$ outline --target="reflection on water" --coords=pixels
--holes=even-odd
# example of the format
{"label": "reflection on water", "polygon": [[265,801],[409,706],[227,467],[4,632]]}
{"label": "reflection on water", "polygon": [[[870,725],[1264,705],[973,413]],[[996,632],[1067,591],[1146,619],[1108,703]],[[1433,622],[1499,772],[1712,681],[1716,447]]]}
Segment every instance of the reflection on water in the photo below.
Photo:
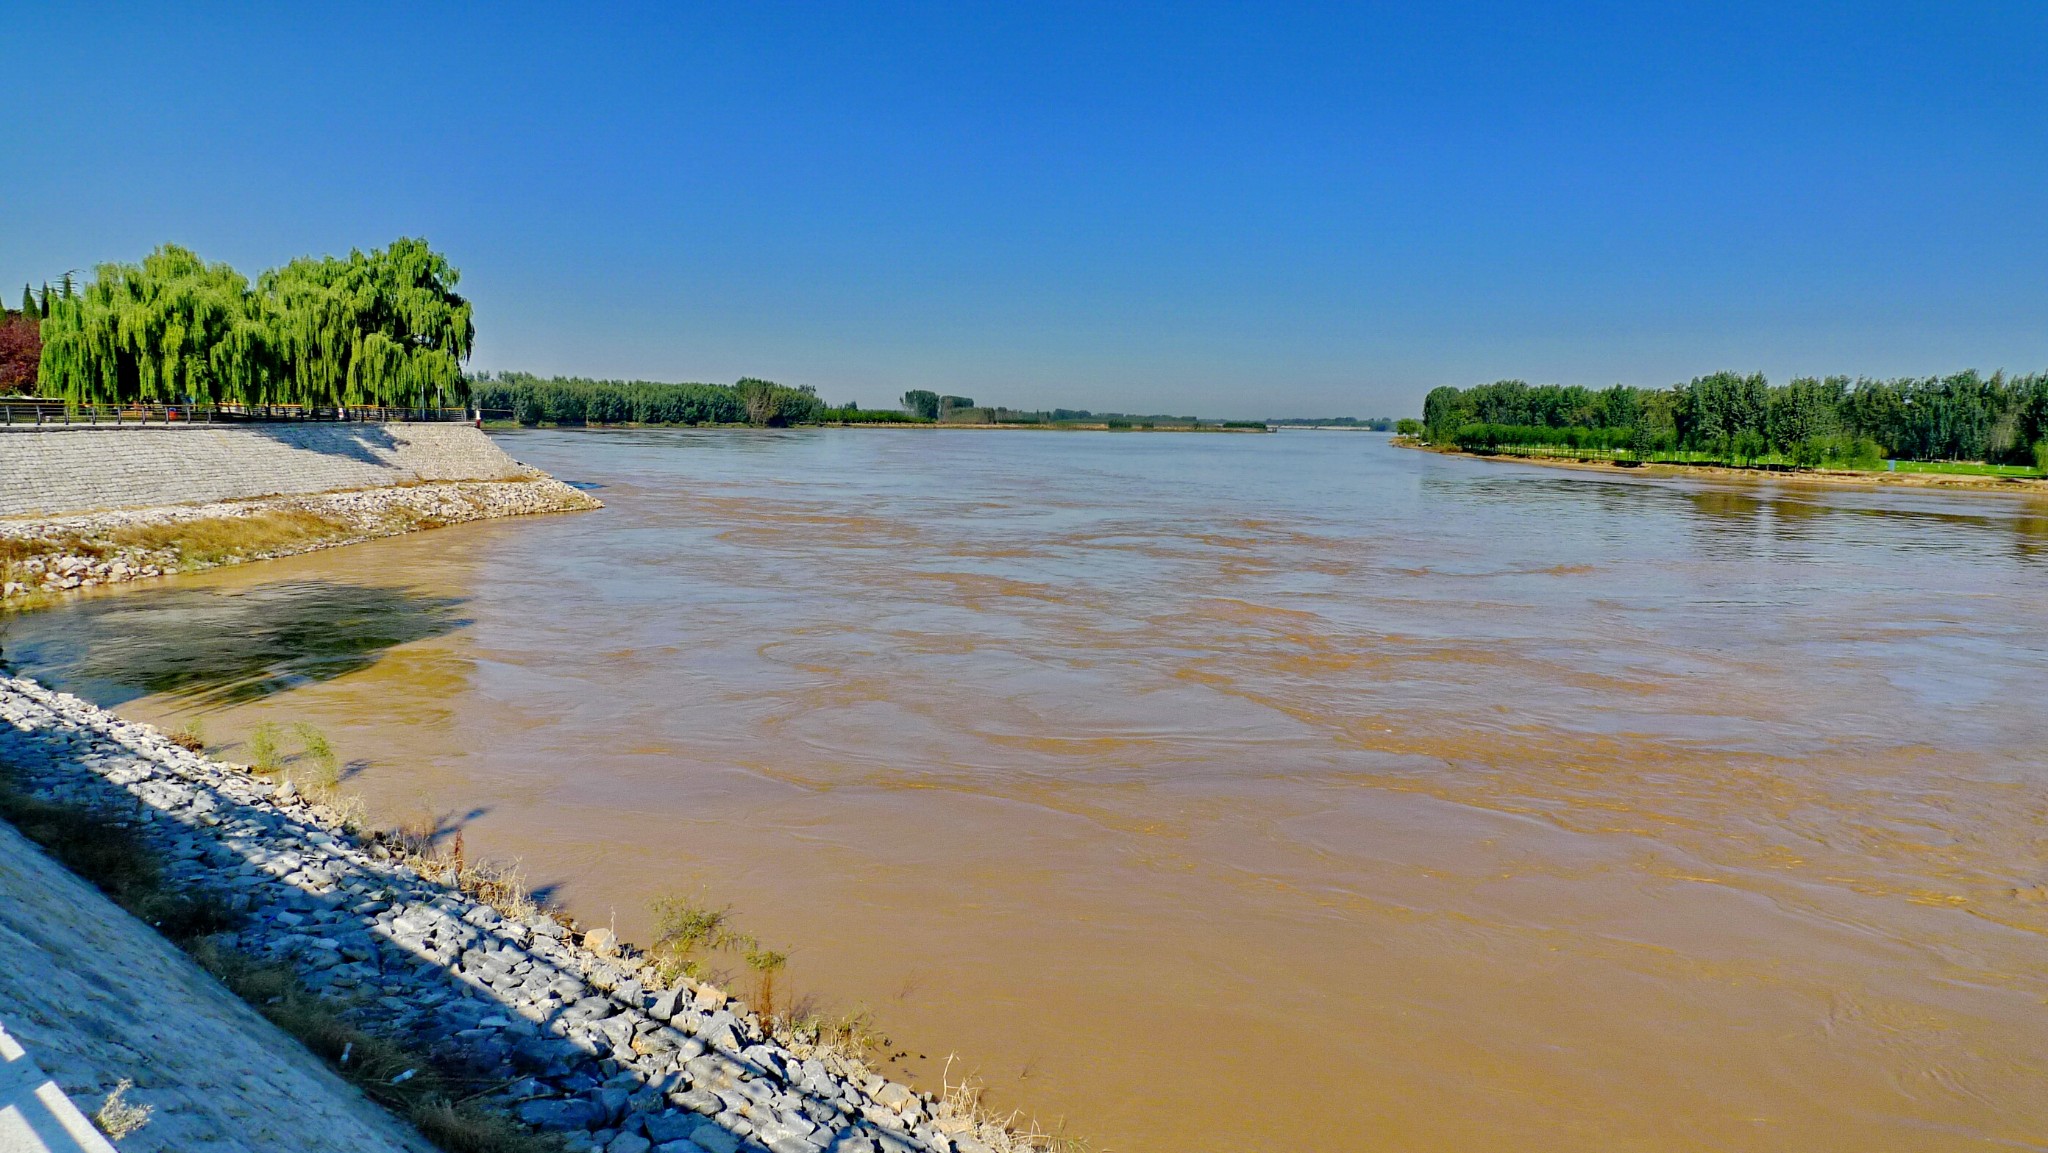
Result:
{"label": "reflection on water", "polygon": [[120,704],[148,694],[168,695],[202,709],[243,702],[362,670],[389,648],[449,633],[470,623],[455,614],[462,600],[387,587],[313,579],[227,589],[156,589],[145,599],[111,596],[83,600],[63,613],[0,619],[0,648],[9,666],[48,677],[104,704]]}
{"label": "reflection on water", "polygon": [[2041,1148],[2048,1131],[2047,823],[2048,574],[2041,507],[2022,499],[1593,475],[1403,452],[1370,435],[1020,435],[855,430],[513,434],[512,454],[607,493],[600,513],[453,528],[93,599],[10,623],[4,642],[21,667],[153,718],[210,708],[209,735],[302,718],[328,730],[379,813],[459,820],[469,851],[517,856],[579,915],[644,938],[650,898],[702,888],[793,954],[789,979],[835,1004],[868,1003],[932,1082],[952,1051],[1007,1105],[1039,1108],[1117,1150],[1874,1149]]}

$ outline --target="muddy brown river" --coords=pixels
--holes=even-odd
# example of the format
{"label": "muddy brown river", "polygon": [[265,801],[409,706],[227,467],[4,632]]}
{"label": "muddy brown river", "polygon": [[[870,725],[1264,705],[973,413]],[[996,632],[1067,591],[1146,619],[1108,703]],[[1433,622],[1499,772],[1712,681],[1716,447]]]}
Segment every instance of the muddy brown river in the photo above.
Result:
{"label": "muddy brown river", "polygon": [[2048,506],[2021,498],[1592,476],[1404,451],[1369,433],[1211,435],[825,431],[526,432],[501,437],[511,454],[596,491],[604,511],[455,528],[80,599],[0,625],[10,665],[137,717],[200,723],[223,756],[260,720],[319,725],[380,820],[430,815],[471,854],[520,859],[531,882],[578,917],[644,940],[661,894],[731,905],[743,927],[791,953],[782,995],[870,1009],[924,1085],[973,1072],[995,1098],[1117,1151],[2048,1149]]}

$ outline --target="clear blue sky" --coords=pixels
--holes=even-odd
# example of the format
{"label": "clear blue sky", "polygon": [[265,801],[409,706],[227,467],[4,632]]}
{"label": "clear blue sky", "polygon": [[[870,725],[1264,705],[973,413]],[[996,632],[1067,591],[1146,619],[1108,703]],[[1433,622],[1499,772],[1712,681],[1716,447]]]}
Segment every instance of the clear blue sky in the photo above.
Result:
{"label": "clear blue sky", "polygon": [[1496,379],[1664,385],[1711,369],[1888,374],[2048,367],[2048,3],[2006,4],[1415,4],[1399,6],[701,5],[478,7],[26,5],[10,8],[0,42],[0,290],[176,241],[251,272],[286,259],[423,234],[455,260],[478,310],[478,367],[665,379],[772,377],[873,406],[922,386],[1003,402],[1229,415],[1414,413],[1429,386]]}

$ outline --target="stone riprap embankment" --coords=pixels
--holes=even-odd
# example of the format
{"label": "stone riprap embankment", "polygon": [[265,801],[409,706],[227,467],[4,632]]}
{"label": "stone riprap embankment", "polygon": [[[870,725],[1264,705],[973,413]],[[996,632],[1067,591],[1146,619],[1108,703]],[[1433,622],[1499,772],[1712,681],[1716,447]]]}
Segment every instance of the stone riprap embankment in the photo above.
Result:
{"label": "stone riprap embankment", "polygon": [[[601,503],[572,487],[534,470],[512,480],[450,482],[334,493],[0,521],[0,601],[156,577],[218,565],[295,554],[466,521],[597,508]],[[252,546],[195,553],[179,531],[183,527],[198,533],[240,521],[256,527]],[[282,538],[267,543],[262,533],[278,518],[286,518]]]}
{"label": "stone riprap embankment", "polygon": [[469,425],[429,423],[251,423],[226,425],[0,426],[0,518],[234,500],[448,481],[514,480],[527,473],[479,430]]}
{"label": "stone riprap embankment", "polygon": [[[307,987],[349,1003],[351,1017],[370,1030],[429,1049],[472,1070],[489,1095],[530,1125],[567,1134],[573,1148],[618,1153],[822,1153],[983,1153],[1006,1142],[1000,1132],[834,1052],[778,1043],[743,1006],[715,988],[684,979],[667,988],[643,960],[615,953],[599,931],[585,949],[572,929],[542,912],[517,919],[414,871],[377,840],[352,837],[284,787],[179,748],[156,732],[26,679],[0,677],[0,757],[32,793],[76,803],[126,806],[181,882],[240,913],[241,927],[218,938],[220,946],[294,966]],[[138,1075],[134,1098],[145,1105],[158,1085]],[[98,964],[111,970],[128,962],[116,949]]]}
{"label": "stone riprap embankment", "polygon": [[513,460],[475,427],[455,424],[255,423],[234,425],[0,426],[0,602],[297,553],[464,521],[601,507],[595,499]]}

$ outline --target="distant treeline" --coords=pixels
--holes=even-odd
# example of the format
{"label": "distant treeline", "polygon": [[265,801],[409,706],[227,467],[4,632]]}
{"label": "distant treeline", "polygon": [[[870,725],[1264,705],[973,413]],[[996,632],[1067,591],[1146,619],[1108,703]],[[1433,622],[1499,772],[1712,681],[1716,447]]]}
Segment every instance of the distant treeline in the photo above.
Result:
{"label": "distant treeline", "polygon": [[[476,406],[490,416],[505,416],[524,425],[554,424],[753,425],[775,427],[837,419],[810,386],[791,387],[755,378],[744,378],[732,385],[567,378],[541,378],[527,372],[482,373],[470,378],[470,392]],[[888,419],[903,421],[904,413],[889,413]]]}
{"label": "distant treeline", "polygon": [[1466,448],[1545,444],[1624,451],[1642,456],[1676,450],[1738,461],[1777,456],[1800,464],[1859,463],[1884,458],[2030,464],[2048,453],[2048,373],[2014,377],[1968,371],[1947,376],[1882,380],[1846,377],[1802,378],[1774,387],[1760,374],[1715,373],[1671,388],[1536,386],[1513,380],[1467,388],[1441,387],[1428,394],[1424,406],[1425,434],[1430,440]]}
{"label": "distant treeline", "polygon": [[980,406],[970,397],[914,389],[902,394],[900,409],[862,409],[855,403],[827,406],[810,386],[792,387],[749,377],[732,385],[542,377],[520,372],[474,374],[468,384],[475,404],[489,417],[511,419],[525,425],[556,424],[737,425],[782,426],[808,424],[985,424],[1062,426],[1099,425],[1113,429],[1264,428],[1263,422],[1203,421],[1191,416],[1138,415],[1069,409],[1020,410],[999,406]]}
{"label": "distant treeline", "polygon": [[1305,417],[1272,418],[1263,423],[1279,426],[1347,427],[1378,431],[1393,431],[1398,423],[1393,417],[1372,418],[1344,417],[1309,418]]}
{"label": "distant treeline", "polygon": [[[453,291],[460,275],[422,240],[400,239],[385,248],[346,257],[299,258],[250,280],[224,263],[206,263],[188,249],[166,244],[136,264],[105,263],[78,289],[67,273],[58,292],[45,286],[40,301],[25,289],[21,310],[7,314],[5,382],[78,403],[225,403],[326,406],[459,406],[467,397],[458,363],[468,357],[474,338],[470,304]],[[35,324],[36,373],[27,379],[18,362],[29,341],[28,324]]]}

